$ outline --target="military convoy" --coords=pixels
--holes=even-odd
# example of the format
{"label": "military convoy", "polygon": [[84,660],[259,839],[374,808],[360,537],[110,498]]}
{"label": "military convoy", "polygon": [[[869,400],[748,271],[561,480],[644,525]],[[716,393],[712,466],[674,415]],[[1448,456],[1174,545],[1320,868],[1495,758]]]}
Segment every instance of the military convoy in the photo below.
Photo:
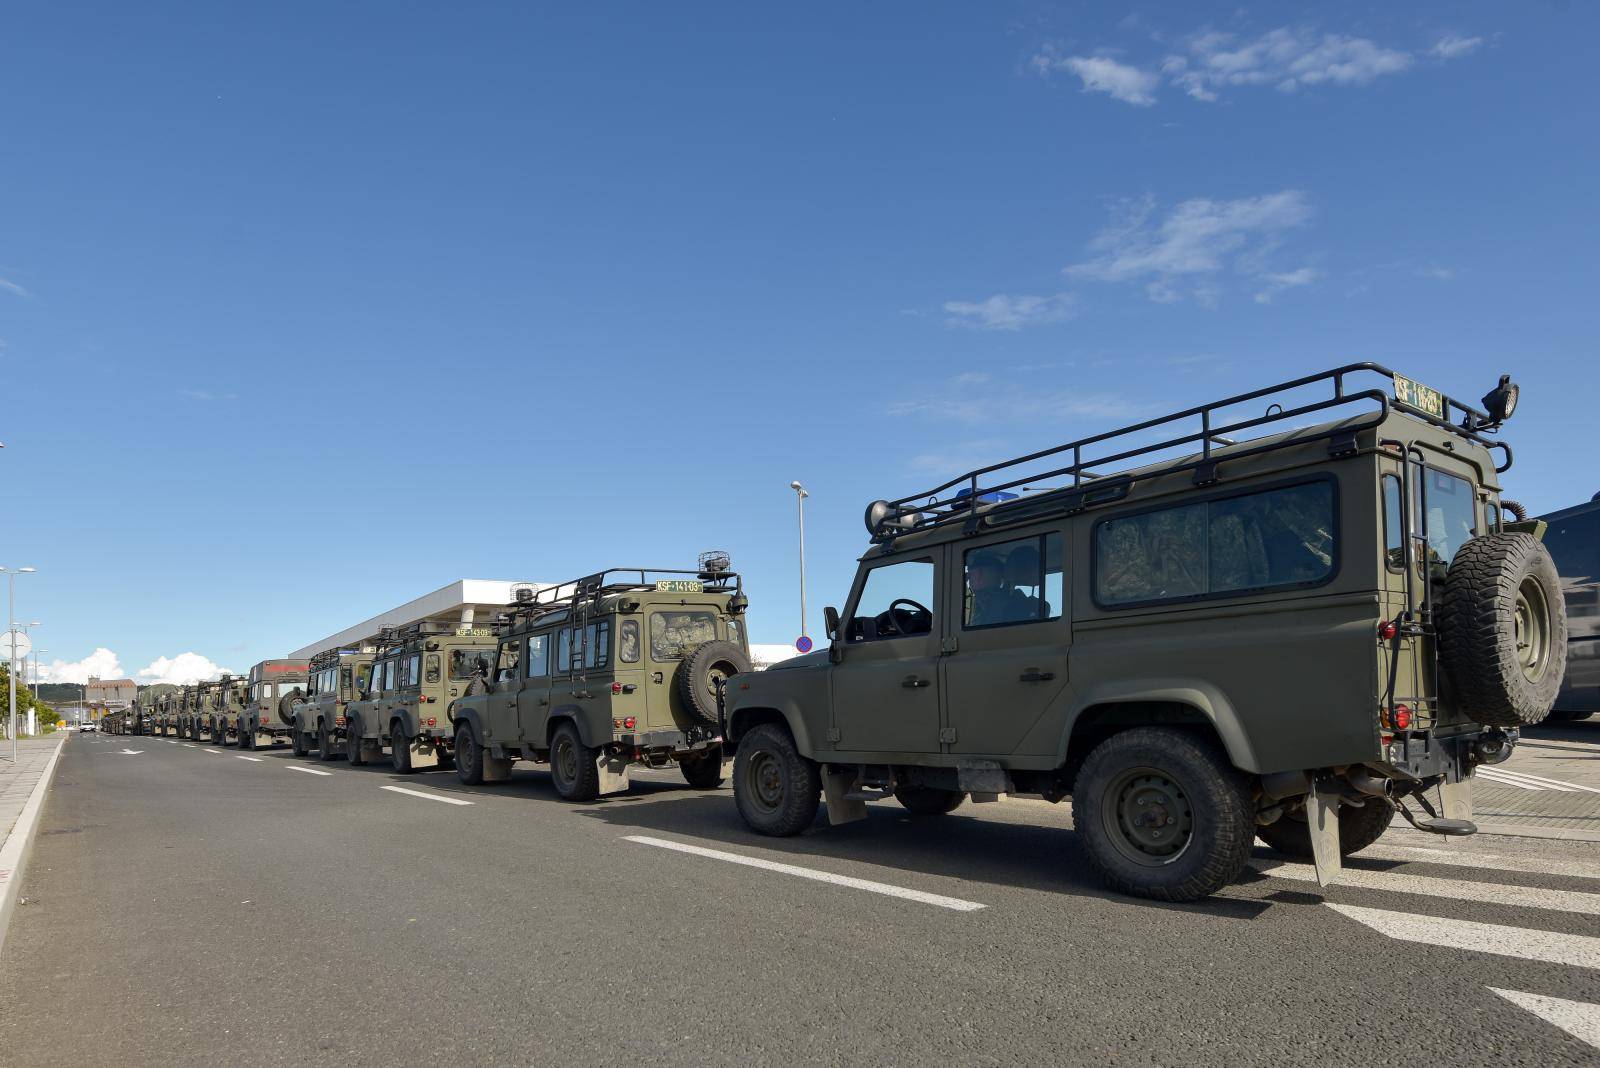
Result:
{"label": "military convoy", "polygon": [[1561,690],[1568,648],[1562,582],[1541,540],[1546,527],[1500,499],[1511,448],[1494,437],[1517,404],[1508,376],[1474,407],[1378,366],[1341,367],[990,465],[866,510],[868,546],[841,609],[826,609],[827,647],[752,673],[742,581],[724,553],[705,554],[693,571],[612,568],[548,588],[524,587],[490,627],[426,622],[382,632],[371,649],[330,649],[309,661],[264,661],[249,676],[186,687],[156,705],[155,730],[251,747],[287,736],[295,754],[367,764],[387,755],[395,773],[451,764],[466,785],[505,781],[517,760],[547,764],[556,794],[575,803],[627,788],[631,769],[677,767],[691,788],[716,788],[731,758],[735,808],[750,830],[782,837],[811,829],[823,800],[832,825],[865,818],[867,801],[892,798],[916,817],[933,818],[1008,795],[1073,802],[1073,823],[1091,866],[1115,890],[1175,902],[1206,897],[1241,875],[1254,839],[1312,860],[1321,881],[1335,879],[1344,857],[1377,841],[1397,815],[1426,832],[1470,835],[1473,771],[1508,758],[1522,728],[1544,720]]}

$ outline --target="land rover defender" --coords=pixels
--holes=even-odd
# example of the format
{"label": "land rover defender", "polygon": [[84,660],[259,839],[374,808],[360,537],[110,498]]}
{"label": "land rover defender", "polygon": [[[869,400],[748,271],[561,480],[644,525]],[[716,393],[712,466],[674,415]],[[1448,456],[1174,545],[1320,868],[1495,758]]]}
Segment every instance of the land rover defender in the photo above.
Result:
{"label": "land rover defender", "polygon": [[425,766],[449,765],[454,738],[447,711],[451,701],[463,695],[469,682],[488,673],[498,643],[492,628],[425,621],[397,630],[387,628],[379,635],[366,688],[346,709],[347,750],[354,765],[381,758],[383,745],[389,746],[392,766],[397,773],[406,774]]}
{"label": "land rover defender", "polygon": [[1004,461],[866,511],[870,541],[842,611],[826,610],[829,647],[731,681],[724,710],[738,812],[760,834],[795,835],[813,823],[821,793],[833,824],[867,817],[865,801],[892,796],[913,813],[935,815],[1009,794],[1073,801],[1073,824],[1092,866],[1116,890],[1167,900],[1200,899],[1239,877],[1257,835],[1273,847],[1313,858],[1322,882],[1336,877],[1341,857],[1377,840],[1397,812],[1422,830],[1471,834],[1470,780],[1475,766],[1506,759],[1521,728],[1545,718],[1561,685],[1566,654],[1565,613],[1557,572],[1532,527],[1504,521],[1497,504],[1511,448],[1493,437],[1517,404],[1509,375],[1474,408],[1373,364],[1353,364]]}
{"label": "land rover defender", "polygon": [[305,757],[313,749],[317,750],[320,760],[326,761],[348,756],[353,762],[360,763],[359,736],[347,736],[346,708],[368,686],[374,654],[351,649],[332,649],[316,654],[309,663],[306,693],[290,696],[287,711],[295,755]]}
{"label": "land rover defender", "polygon": [[628,789],[630,767],[678,767],[690,786],[711,790],[724,781],[718,700],[724,680],[751,669],[742,616],[748,601],[725,553],[707,553],[696,571],[615,568],[539,590],[524,586],[502,620],[491,676],[472,682],[466,694],[450,706],[457,775],[467,785],[505,780],[516,760],[548,762],[554,789],[565,800],[582,801]]}
{"label": "land rover defender", "polygon": [[264,744],[270,747],[291,737],[292,721],[283,715],[284,699],[301,692],[307,681],[307,660],[277,659],[260,662],[251,668],[245,686],[244,703],[237,720],[237,737],[240,748],[255,749]]}

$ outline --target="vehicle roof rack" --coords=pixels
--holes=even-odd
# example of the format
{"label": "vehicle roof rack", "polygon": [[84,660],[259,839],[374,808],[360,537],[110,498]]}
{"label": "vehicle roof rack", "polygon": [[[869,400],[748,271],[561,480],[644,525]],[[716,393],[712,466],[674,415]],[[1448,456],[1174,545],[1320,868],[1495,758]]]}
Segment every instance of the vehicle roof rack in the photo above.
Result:
{"label": "vehicle roof rack", "polygon": [[337,664],[342,657],[357,654],[360,650],[342,647],[335,647],[320,652],[311,657],[308,663],[308,671],[312,672],[319,671],[327,667]]}
{"label": "vehicle roof rack", "polygon": [[[1027,502],[1031,512],[1044,498],[1070,512],[1121,497],[1137,481],[1192,470],[1198,482],[1215,481],[1218,463],[1321,440],[1354,448],[1354,435],[1380,424],[1396,410],[1488,448],[1503,450],[1505,460],[1496,470],[1507,471],[1513,460],[1508,444],[1484,437],[1500,426],[1486,411],[1420,386],[1378,363],[1359,362],[1216,401],[975,469],[927,490],[893,501],[875,501],[867,508],[866,523],[873,542],[890,544],[898,537],[963,521],[976,530],[982,505],[1002,509]],[[1331,384],[1332,396],[1305,402],[1284,397],[1268,403],[1264,415],[1217,424],[1216,413],[1234,405],[1274,397],[1323,383]],[[1241,444],[1234,435],[1337,409],[1349,409],[1344,418],[1308,430]],[[1154,460],[1148,469],[1103,473],[1104,468],[1185,446],[1197,446],[1198,452],[1168,463]],[[1347,377],[1372,374],[1388,380],[1388,388],[1348,388]],[[1155,430],[1164,440],[1135,447],[1129,437]],[[1070,486],[1031,486],[1043,479],[1071,478]],[[1019,473],[1021,468],[1054,459],[1059,466]],[[1426,400],[1438,415],[1414,403]],[[1048,496],[1024,498],[1030,492]]]}
{"label": "vehicle roof rack", "polygon": [[731,569],[731,561],[725,552],[702,553],[699,569],[613,568],[539,589],[524,586],[516,589],[518,599],[508,604],[507,619],[534,617],[596,601],[607,595],[657,590],[661,582],[682,581],[700,581],[705,592],[733,592],[737,598],[742,598],[742,576]]}

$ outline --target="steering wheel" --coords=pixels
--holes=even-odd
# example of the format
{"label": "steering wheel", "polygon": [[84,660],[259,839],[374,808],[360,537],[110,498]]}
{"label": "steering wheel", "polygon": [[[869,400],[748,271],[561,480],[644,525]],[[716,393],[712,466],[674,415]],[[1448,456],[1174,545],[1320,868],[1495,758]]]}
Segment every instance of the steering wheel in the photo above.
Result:
{"label": "steering wheel", "polygon": [[[919,613],[931,620],[932,613],[928,608],[909,598],[897,598],[889,604],[886,614],[897,633],[903,636],[913,635],[911,624],[915,622],[912,613]],[[910,606],[909,610],[898,609],[902,605]]]}

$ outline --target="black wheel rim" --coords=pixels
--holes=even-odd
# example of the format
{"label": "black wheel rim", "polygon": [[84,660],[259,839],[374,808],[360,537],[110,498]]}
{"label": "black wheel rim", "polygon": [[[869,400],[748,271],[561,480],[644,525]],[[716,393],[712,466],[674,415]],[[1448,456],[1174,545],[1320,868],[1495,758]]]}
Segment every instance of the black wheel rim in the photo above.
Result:
{"label": "black wheel rim", "polygon": [[1170,864],[1185,852],[1193,837],[1193,809],[1186,792],[1178,781],[1167,772],[1152,767],[1142,766],[1125,770],[1112,779],[1101,799],[1101,822],[1104,832],[1121,855],[1140,866],[1158,867]]}
{"label": "black wheel rim", "polygon": [[569,738],[564,735],[557,739],[551,762],[552,771],[558,783],[564,787],[574,781],[577,775],[577,758],[574,746]]}
{"label": "black wheel rim", "polygon": [[771,750],[757,749],[751,755],[746,766],[744,778],[745,794],[751,804],[760,811],[768,813],[776,812],[782,805],[786,787],[781,756]]}
{"label": "black wheel rim", "polygon": [[707,673],[706,692],[714,704],[720,685],[737,673],[737,667],[730,662],[725,660],[718,660],[710,665]]}

